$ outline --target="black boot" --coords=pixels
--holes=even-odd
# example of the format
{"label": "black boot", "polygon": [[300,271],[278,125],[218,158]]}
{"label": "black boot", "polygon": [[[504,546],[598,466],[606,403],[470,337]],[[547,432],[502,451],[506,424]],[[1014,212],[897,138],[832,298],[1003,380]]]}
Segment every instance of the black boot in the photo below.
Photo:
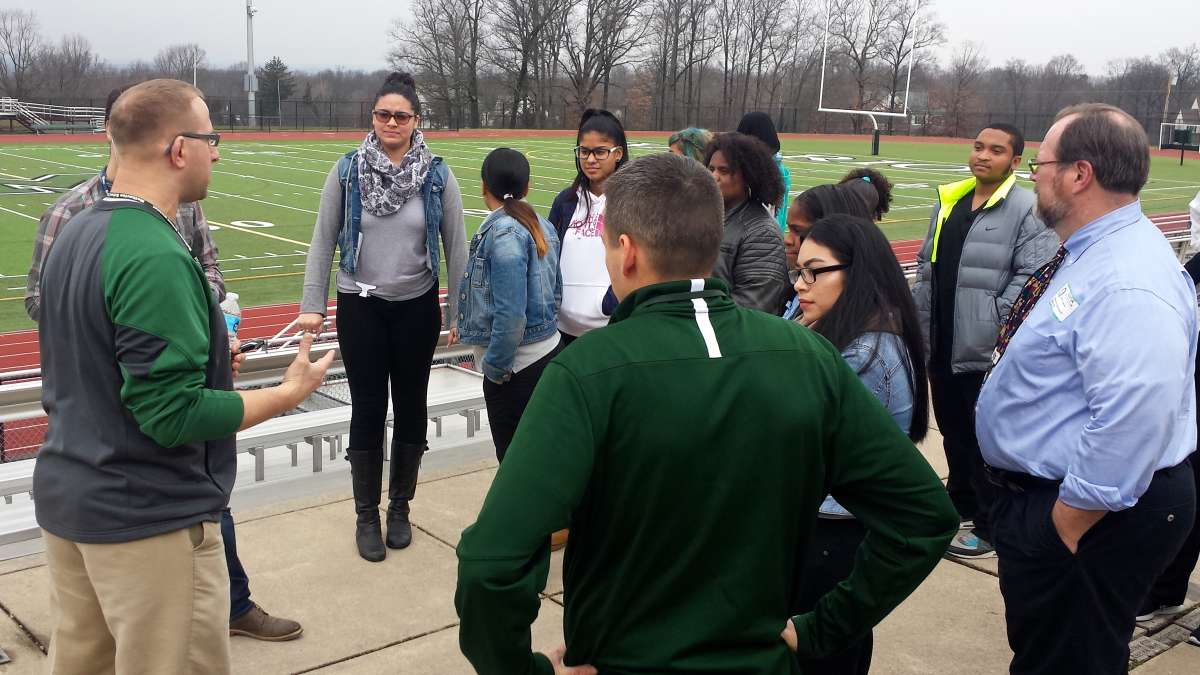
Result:
{"label": "black boot", "polygon": [[353,493],[357,515],[356,542],[359,554],[363,559],[373,562],[383,561],[387,555],[383,544],[379,508],[382,478],[382,450],[363,450],[347,449],[346,456],[351,465]]}
{"label": "black boot", "polygon": [[412,538],[411,526],[409,520],[410,500],[414,497],[422,455],[428,449],[425,443],[418,444],[394,442],[392,448],[389,482],[389,505],[387,515],[387,533],[386,544],[388,548],[401,549],[410,545]]}

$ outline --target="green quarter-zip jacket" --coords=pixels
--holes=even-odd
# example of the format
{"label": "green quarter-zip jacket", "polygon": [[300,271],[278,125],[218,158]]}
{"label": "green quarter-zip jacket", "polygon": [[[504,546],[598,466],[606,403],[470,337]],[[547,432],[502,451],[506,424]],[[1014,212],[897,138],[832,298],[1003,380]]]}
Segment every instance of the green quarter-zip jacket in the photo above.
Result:
{"label": "green quarter-zip jacket", "polygon": [[957,516],[933,470],[829,343],[808,328],[734,305],[723,280],[696,280],[651,285],[633,293],[617,308],[610,325],[580,337],[547,366],[475,524],[464,532],[458,547],[459,581],[456,597],[462,650],[480,673],[552,673],[549,661],[532,650],[530,632],[549,567],[548,533],[569,526],[571,533],[564,564],[566,664],[593,664],[603,673],[796,673],[799,668],[779,635],[793,611],[803,557],[821,500],[828,491],[860,519],[869,531],[851,578],[796,621],[802,655],[828,654],[862,635],[904,599],[933,568],[957,527]]}
{"label": "green quarter-zip jacket", "polygon": [[49,416],[47,436],[37,458],[33,481],[37,523],[56,536],[82,543],[127,542],[176,530],[204,521],[217,521],[228,500],[236,471],[235,434],[244,413],[240,396],[232,390],[231,356],[224,320],[199,263],[192,258],[173,225],[149,204],[110,195],[77,215],[55,242],[44,267],[39,335],[43,378],[43,404]]}

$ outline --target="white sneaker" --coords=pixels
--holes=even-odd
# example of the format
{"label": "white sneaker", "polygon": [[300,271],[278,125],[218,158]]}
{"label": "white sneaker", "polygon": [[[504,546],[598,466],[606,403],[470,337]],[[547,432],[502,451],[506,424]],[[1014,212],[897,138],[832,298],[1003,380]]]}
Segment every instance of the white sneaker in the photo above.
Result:
{"label": "white sneaker", "polygon": [[1135,617],[1135,621],[1140,622],[1150,621],[1156,617],[1163,616],[1171,616],[1181,613],[1186,609],[1186,605],[1167,606],[1163,605],[1156,608],[1149,608],[1143,607],[1143,612]]}

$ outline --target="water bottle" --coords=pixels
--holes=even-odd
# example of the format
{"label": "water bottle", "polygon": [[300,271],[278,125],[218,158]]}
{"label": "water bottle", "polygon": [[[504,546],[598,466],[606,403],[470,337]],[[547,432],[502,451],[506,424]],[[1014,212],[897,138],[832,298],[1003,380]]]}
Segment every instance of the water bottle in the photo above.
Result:
{"label": "water bottle", "polygon": [[219,304],[223,312],[230,340],[235,339],[242,319],[242,311],[238,302],[239,296],[236,292],[228,292],[224,301]]}

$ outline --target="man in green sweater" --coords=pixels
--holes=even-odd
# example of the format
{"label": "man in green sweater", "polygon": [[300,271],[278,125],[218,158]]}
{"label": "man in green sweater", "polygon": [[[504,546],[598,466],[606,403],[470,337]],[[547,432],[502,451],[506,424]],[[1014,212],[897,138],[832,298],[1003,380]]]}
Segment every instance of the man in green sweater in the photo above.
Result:
{"label": "man in green sweater", "polygon": [[41,278],[39,330],[44,405],[50,422],[33,474],[36,518],[43,533],[56,624],[50,642],[46,673],[156,673],[220,675],[231,671],[229,644],[230,585],[219,523],[236,475],[236,432],[292,409],[320,385],[334,354],[310,363],[308,335],[280,385],[249,391],[233,391],[233,360],[224,319],[203,271],[177,227],[178,206],[205,198],[220,143],[199,90],[181,81],[158,79],[129,88],[114,104],[108,130],[122,167],[107,195],[74,217],[49,250]]}
{"label": "man in green sweater", "polygon": [[[604,236],[613,290],[622,301],[608,326],[583,336],[548,365],[475,524],[464,531],[458,548],[459,582],[456,597],[462,651],[480,673],[629,672],[682,673],[798,673],[799,666],[788,647],[807,657],[834,652],[869,630],[914,590],[936,564],[959,522],[935,473],[829,343],[804,327],[734,305],[723,282],[707,277],[716,258],[722,231],[722,200],[716,185],[698,163],[670,155],[654,155],[632,162],[610,179]],[[830,492],[869,530],[851,577],[806,614],[791,616],[799,573],[819,503]],[[531,652],[530,626],[537,614],[549,566],[549,533],[569,525],[572,531],[564,565],[566,646],[549,655]]]}

